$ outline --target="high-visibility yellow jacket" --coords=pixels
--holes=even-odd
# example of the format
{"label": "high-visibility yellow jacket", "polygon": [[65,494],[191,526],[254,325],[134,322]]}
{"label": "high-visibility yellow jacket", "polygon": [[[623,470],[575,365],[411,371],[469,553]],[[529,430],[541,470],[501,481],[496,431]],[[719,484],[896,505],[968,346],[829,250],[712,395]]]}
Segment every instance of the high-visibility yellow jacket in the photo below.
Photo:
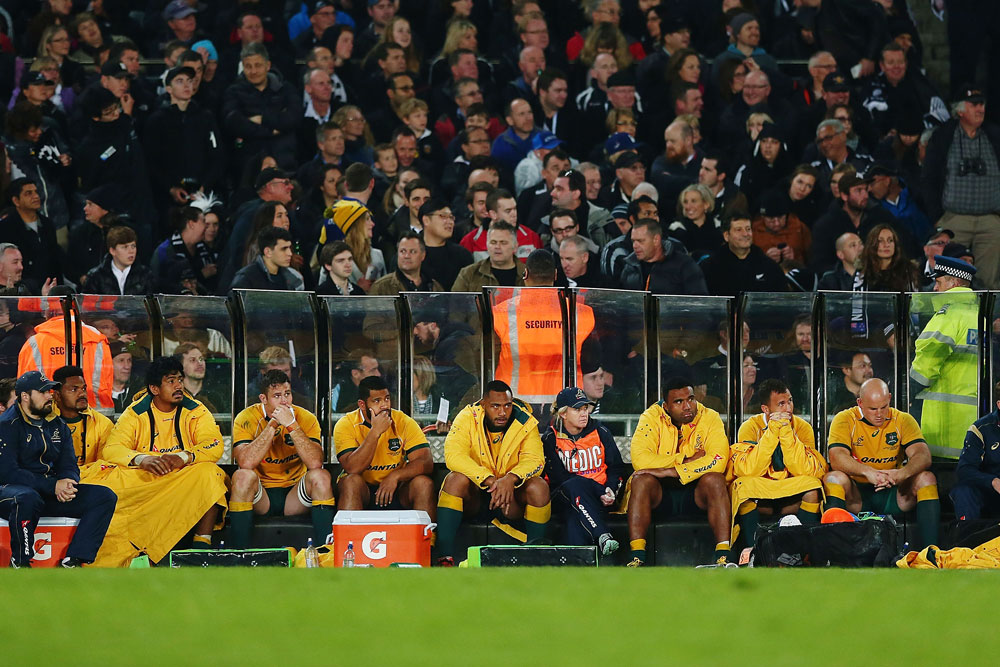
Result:
{"label": "high-visibility yellow jacket", "polygon": [[494,453],[486,433],[484,408],[477,403],[467,406],[458,413],[445,441],[445,460],[448,470],[463,474],[481,488],[485,488],[484,481],[491,476],[499,478],[510,472],[520,477],[519,486],[532,477],[540,476],[544,468],[544,458],[537,420],[528,412],[515,403],[508,428]]}
{"label": "high-visibility yellow jacket", "polygon": [[935,297],[933,304],[941,306],[915,341],[915,353],[909,376],[925,388],[915,397],[923,400],[920,427],[933,455],[957,459],[962,450],[966,430],[978,417],[978,374],[979,370],[978,345],[979,302],[977,297],[968,287],[955,287]]}
{"label": "high-visibility yellow jacket", "polygon": [[[87,385],[88,400],[91,407],[104,408],[114,408],[112,395],[113,383],[113,365],[107,338],[94,327],[82,324],[83,368]],[[66,341],[64,319],[61,315],[44,322],[35,327],[35,334],[28,339],[20,351],[18,362],[18,375],[36,369],[51,379],[55,370],[66,365]],[[75,346],[75,326],[71,326],[71,340]]]}
{"label": "high-visibility yellow jacket", "polygon": [[724,473],[730,456],[730,447],[721,418],[717,412],[698,403],[694,420],[689,424],[677,428],[659,402],[646,409],[641,416],[631,441],[631,452],[632,464],[635,470],[658,468],[676,468],[681,482],[687,484],[710,472]]}

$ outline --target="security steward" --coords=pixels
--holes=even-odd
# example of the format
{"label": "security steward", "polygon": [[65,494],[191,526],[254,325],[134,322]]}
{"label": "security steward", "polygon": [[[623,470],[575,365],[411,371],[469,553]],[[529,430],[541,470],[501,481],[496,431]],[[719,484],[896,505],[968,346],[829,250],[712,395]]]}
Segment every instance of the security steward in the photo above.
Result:
{"label": "security steward", "polygon": [[72,436],[67,425],[52,412],[52,390],[60,386],[37,371],[29,371],[18,378],[15,384],[16,406],[0,414],[0,513],[10,524],[11,568],[30,567],[34,556],[35,530],[41,516],[75,517],[80,520],[60,566],[74,567],[93,562],[102,543],[115,510],[117,495],[105,487],[79,483],[80,477]]}
{"label": "security steward", "polygon": [[[554,290],[537,290],[525,289],[493,306],[494,332],[499,340],[500,349],[495,378],[509,385],[513,394],[525,402],[534,405],[548,403],[563,387],[563,310],[560,302],[561,296]],[[523,271],[525,287],[552,287],[557,276],[552,254],[544,249],[530,252]],[[584,341],[594,333],[595,320],[593,311],[590,307],[578,302],[577,309],[576,352],[579,361]],[[578,364],[576,371],[576,384],[580,387],[583,383],[582,372]],[[498,297],[507,291],[501,290]]]}
{"label": "security steward", "polygon": [[915,354],[910,370],[910,378],[924,388],[915,398],[923,400],[920,426],[932,454],[943,458],[958,459],[968,426],[978,417],[977,403],[979,362],[978,355],[978,332],[979,300],[970,288],[977,268],[962,259],[937,255],[934,259],[934,291],[945,295],[931,298],[936,311],[915,342]]}

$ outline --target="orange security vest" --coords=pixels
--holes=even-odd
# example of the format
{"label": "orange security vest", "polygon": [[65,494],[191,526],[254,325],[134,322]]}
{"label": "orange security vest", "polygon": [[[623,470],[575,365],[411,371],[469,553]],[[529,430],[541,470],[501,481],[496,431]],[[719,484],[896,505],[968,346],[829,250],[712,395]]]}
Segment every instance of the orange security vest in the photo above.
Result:
{"label": "orange security vest", "polygon": [[[112,392],[113,384],[113,363],[107,339],[100,331],[90,325],[82,324],[82,343],[83,347],[82,366],[87,384],[88,399],[90,407],[103,408],[114,408]],[[46,377],[51,378],[55,370],[66,365],[66,346],[64,324],[64,318],[60,315],[44,322],[35,327],[35,334],[28,339],[20,351],[18,362],[18,375],[33,370],[41,371]],[[75,327],[71,327],[71,336],[75,338]]]}
{"label": "orange security vest", "polygon": [[[493,306],[494,331],[500,340],[500,351],[495,378],[510,385],[513,394],[528,403],[550,403],[563,387],[563,343],[564,335],[561,302],[562,296],[558,291],[545,289],[527,289],[519,292],[516,296]],[[582,386],[582,373],[579,362],[583,341],[593,332],[595,324],[593,309],[577,301],[576,370],[576,386]]]}

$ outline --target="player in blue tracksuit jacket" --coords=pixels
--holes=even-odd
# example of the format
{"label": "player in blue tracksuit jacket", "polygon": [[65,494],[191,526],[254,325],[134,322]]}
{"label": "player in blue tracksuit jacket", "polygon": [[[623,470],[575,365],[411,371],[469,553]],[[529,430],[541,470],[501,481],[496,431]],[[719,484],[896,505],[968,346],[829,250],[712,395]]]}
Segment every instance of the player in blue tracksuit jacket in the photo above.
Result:
{"label": "player in blue tracksuit jacket", "polygon": [[34,554],[34,532],[41,516],[73,517],[81,519],[61,565],[65,567],[73,567],[94,561],[109,526],[117,501],[117,495],[106,487],[79,483],[80,476],[71,432],[62,419],[52,414],[51,390],[60,386],[37,371],[30,371],[19,377],[14,387],[17,402],[0,416],[0,516],[8,520],[10,529],[11,567],[29,567]]}
{"label": "player in blue tracksuit jacket", "polygon": [[556,506],[566,524],[567,543],[575,545],[597,544],[605,557],[614,552],[619,546],[612,536],[606,524],[607,515],[616,500],[624,479],[624,464],[619,450],[610,432],[604,425],[589,416],[594,404],[580,388],[570,387],[560,391],[552,407],[554,419],[541,438],[546,462],[545,471]]}
{"label": "player in blue tracksuit jacket", "polygon": [[[957,464],[957,474],[958,482],[950,493],[958,520],[971,520],[983,517],[1000,517],[1000,400],[996,400],[997,409],[978,420],[970,427],[965,436],[964,445]],[[1000,389],[995,389],[996,394],[1000,394]]]}

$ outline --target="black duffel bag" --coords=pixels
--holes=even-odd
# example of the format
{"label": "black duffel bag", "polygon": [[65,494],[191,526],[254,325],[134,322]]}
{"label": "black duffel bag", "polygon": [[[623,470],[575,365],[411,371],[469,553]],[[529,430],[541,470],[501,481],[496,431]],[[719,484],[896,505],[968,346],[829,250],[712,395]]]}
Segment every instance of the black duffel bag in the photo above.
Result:
{"label": "black duffel bag", "polygon": [[878,519],[869,519],[863,521],[781,527],[777,525],[759,529],[753,554],[753,566],[758,567],[891,567],[899,555],[897,523],[889,516]]}

